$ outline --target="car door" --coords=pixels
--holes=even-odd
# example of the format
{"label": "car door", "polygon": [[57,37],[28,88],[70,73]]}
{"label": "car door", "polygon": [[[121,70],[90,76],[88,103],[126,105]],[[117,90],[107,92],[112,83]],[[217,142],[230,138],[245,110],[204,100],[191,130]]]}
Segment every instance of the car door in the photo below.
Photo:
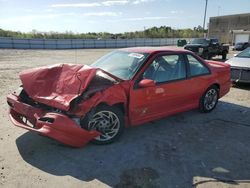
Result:
{"label": "car door", "polygon": [[189,100],[190,104],[189,105],[191,106],[198,107],[200,99],[203,94],[210,85],[212,74],[211,76],[211,72],[208,66],[198,58],[191,54],[187,54],[185,55],[188,67],[187,66],[188,74],[188,86],[190,91],[191,91]]}
{"label": "car door", "polygon": [[219,46],[219,41],[216,39],[211,39],[210,42],[211,47],[210,50],[211,53],[216,54],[218,53],[220,45]]}
{"label": "car door", "polygon": [[[142,72],[134,87],[131,88],[130,92],[129,111],[130,121],[132,125],[140,124],[145,122],[154,120],[175,113],[179,111],[183,111],[187,107],[189,102],[187,100],[190,96],[190,92],[188,84],[187,75],[187,65],[184,58],[183,54],[160,54],[155,57]],[[146,79],[155,81],[155,85],[147,87],[139,87],[139,82]]]}

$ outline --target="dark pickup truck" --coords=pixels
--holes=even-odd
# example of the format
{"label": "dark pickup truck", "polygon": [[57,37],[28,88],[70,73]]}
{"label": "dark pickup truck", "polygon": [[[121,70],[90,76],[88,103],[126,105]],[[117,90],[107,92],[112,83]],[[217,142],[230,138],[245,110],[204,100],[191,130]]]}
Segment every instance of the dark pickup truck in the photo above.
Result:
{"label": "dark pickup truck", "polygon": [[226,60],[227,55],[229,51],[229,45],[219,43],[218,39],[212,39],[200,38],[196,38],[198,39],[193,39],[190,43],[184,46],[184,49],[189,50],[195,53],[201,57],[205,59],[210,59],[215,56],[217,55],[221,55],[223,60]]}

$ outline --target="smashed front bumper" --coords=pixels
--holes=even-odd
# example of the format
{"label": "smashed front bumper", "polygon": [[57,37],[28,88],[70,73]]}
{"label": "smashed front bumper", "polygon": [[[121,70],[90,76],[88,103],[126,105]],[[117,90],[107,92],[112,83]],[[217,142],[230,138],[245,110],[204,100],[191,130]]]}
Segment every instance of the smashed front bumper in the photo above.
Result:
{"label": "smashed front bumper", "polygon": [[100,135],[100,133],[96,131],[88,131],[83,129],[73,120],[66,115],[52,112],[46,112],[41,109],[32,106],[28,104],[22,103],[16,95],[11,94],[7,96],[7,103],[9,104],[10,108],[9,114],[10,118],[14,125],[32,131],[36,132],[44,136],[46,136],[56,140],[64,144],[74,147],[82,147],[91,140],[96,137]]}

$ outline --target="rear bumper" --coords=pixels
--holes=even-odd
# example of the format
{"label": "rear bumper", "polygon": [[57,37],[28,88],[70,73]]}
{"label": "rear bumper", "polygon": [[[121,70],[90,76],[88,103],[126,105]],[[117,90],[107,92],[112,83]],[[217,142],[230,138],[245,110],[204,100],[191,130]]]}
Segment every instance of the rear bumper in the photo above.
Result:
{"label": "rear bumper", "polygon": [[27,104],[20,102],[17,96],[11,94],[7,96],[7,101],[10,107],[9,115],[11,120],[15,126],[23,128],[28,130],[33,131],[56,140],[64,144],[74,147],[82,147],[91,140],[96,137],[100,135],[100,133],[96,131],[88,131],[83,129],[78,125],[72,119],[67,116],[63,114],[47,112],[43,111],[42,110]]}

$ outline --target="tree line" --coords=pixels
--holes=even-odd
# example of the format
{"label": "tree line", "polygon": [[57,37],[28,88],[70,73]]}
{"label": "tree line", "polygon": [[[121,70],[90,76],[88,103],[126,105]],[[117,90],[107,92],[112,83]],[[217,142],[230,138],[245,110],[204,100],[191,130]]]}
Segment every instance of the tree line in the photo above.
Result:
{"label": "tree line", "polygon": [[115,34],[106,32],[101,32],[97,33],[93,32],[83,33],[74,33],[70,31],[64,32],[41,32],[34,30],[30,32],[26,32],[14,31],[0,29],[0,37],[26,38],[30,38],[51,39],[120,39],[143,38],[195,38],[202,37],[204,33],[208,31],[204,31],[201,26],[195,27],[193,29],[187,28],[189,29],[175,29],[168,26],[162,26],[160,27],[154,27],[146,29],[143,31],[127,32]]}

